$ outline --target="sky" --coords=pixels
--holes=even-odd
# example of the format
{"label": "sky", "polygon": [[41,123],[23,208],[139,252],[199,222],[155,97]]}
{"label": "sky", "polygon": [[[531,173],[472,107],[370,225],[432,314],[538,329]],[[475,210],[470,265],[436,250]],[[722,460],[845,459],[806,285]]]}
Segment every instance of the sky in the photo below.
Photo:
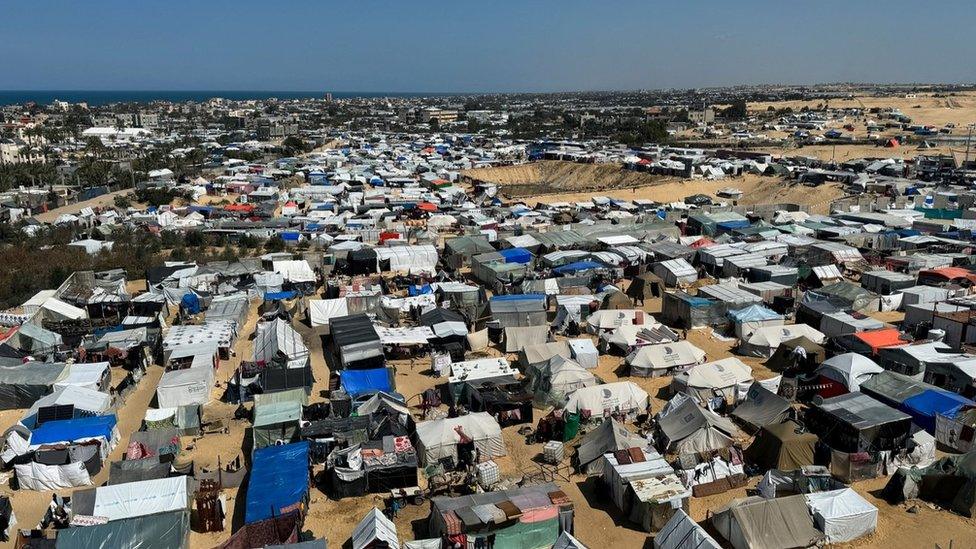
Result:
{"label": "sky", "polygon": [[797,84],[831,82],[976,82],[976,12],[971,1],[819,0],[812,2],[741,0],[663,2],[655,0],[484,0],[480,1],[366,0],[135,0],[0,0],[0,90],[246,90],[398,92],[498,92],[656,89],[768,83]]}

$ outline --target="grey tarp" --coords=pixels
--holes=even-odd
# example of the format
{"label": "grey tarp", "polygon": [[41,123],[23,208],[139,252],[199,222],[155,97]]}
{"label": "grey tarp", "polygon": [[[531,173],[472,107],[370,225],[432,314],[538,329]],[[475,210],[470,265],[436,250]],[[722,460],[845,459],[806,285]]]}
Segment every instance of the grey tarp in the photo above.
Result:
{"label": "grey tarp", "polygon": [[546,343],[549,337],[549,325],[517,327],[512,326],[504,328],[505,353],[516,353],[527,347]]}
{"label": "grey tarp", "polygon": [[752,428],[757,429],[763,426],[782,422],[786,418],[791,406],[790,402],[763,387],[760,382],[754,382],[747,393],[746,399],[734,409],[731,415],[740,420]]}
{"label": "grey tarp", "polygon": [[184,549],[189,547],[190,511],[171,512],[120,520],[100,525],[70,528],[59,530],[56,541],[56,549]]}
{"label": "grey tarp", "polygon": [[65,365],[61,363],[53,364],[34,362],[28,362],[17,366],[0,368],[0,409],[6,409],[29,408],[41,397],[50,393],[54,384],[68,375],[68,371]]}
{"label": "grey tarp", "polygon": [[655,536],[653,541],[654,549],[720,549],[720,545],[709,535],[707,531],[682,510],[678,509]]}
{"label": "grey tarp", "polygon": [[629,431],[621,424],[611,418],[607,418],[600,426],[586,434],[577,448],[575,459],[577,468],[589,474],[601,474],[605,460],[600,459],[604,453],[633,448],[647,448],[646,440],[636,434]]}
{"label": "grey tarp", "polygon": [[692,398],[682,395],[675,395],[658,418],[658,423],[667,450],[681,454],[705,452],[728,447],[733,443],[733,438],[741,437],[741,431],[729,420],[699,406]]}

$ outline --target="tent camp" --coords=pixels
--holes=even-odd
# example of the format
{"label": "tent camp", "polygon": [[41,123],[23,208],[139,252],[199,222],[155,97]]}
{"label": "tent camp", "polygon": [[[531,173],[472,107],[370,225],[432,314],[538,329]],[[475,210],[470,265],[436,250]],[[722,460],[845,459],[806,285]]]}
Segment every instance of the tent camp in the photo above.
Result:
{"label": "tent camp", "polygon": [[850,487],[837,490],[806,494],[805,497],[818,528],[824,532],[827,542],[832,544],[848,542],[873,533],[877,529],[878,515],[878,509],[867,501]]}
{"label": "tent camp", "polygon": [[584,435],[576,449],[573,461],[577,470],[589,475],[603,474],[602,467],[606,461],[600,459],[605,453],[634,448],[646,448],[647,440],[628,430],[621,424],[611,418],[606,418],[600,426]]}
{"label": "tent camp", "polygon": [[785,420],[791,407],[790,401],[768,390],[760,382],[754,382],[747,392],[745,399],[730,414],[744,424],[753,432],[764,426],[780,423]]}
{"label": "tent camp", "polygon": [[654,537],[654,549],[720,549],[721,547],[704,528],[694,521],[687,513],[679,509],[675,513]]}
{"label": "tent camp", "polygon": [[470,446],[470,450],[478,449],[481,460],[488,460],[505,455],[506,451],[499,424],[488,412],[478,412],[454,418],[437,419],[418,423],[416,434],[418,455],[421,465],[433,464],[444,458],[452,458],[456,464],[465,446]]}
{"label": "tent camp", "polygon": [[744,451],[744,456],[747,462],[754,464],[763,470],[774,469],[785,471],[790,471],[814,464],[814,452],[818,439],[816,435],[806,431],[798,424],[792,421],[782,423],[763,426],[750,446]]}
{"label": "tent camp", "polygon": [[675,375],[670,385],[672,393],[684,392],[702,403],[708,403],[714,398],[721,397],[728,403],[733,404],[739,402],[753,382],[752,369],[736,357],[728,357],[720,360],[695,366],[688,370]]}
{"label": "tent camp", "polygon": [[738,499],[716,512],[711,519],[713,527],[721,535],[736,549],[752,549],[761,547],[800,548],[813,546],[823,539],[823,534],[816,528],[803,494],[773,499],[767,499],[757,496]]}
{"label": "tent camp", "polygon": [[831,357],[822,363],[814,372],[820,376],[820,383],[823,387],[819,392],[822,397],[827,398],[841,394],[859,391],[861,383],[865,382],[875,375],[884,371],[882,367],[869,358],[855,353],[846,353]]}
{"label": "tent camp", "polygon": [[605,413],[618,412],[629,415],[635,415],[644,412],[649,404],[649,397],[648,393],[632,382],[625,381],[580,388],[571,394],[564,408],[565,412],[587,415],[591,417],[602,417]]}
{"label": "tent camp", "polygon": [[739,350],[743,355],[770,358],[782,342],[795,339],[799,337],[804,337],[818,344],[823,344],[826,339],[823,333],[805,324],[795,324],[780,326],[770,326],[759,328],[744,337],[740,344]]}
{"label": "tent camp", "polygon": [[662,448],[669,452],[680,454],[693,454],[718,450],[729,447],[738,439],[743,439],[744,435],[730,420],[701,407],[691,398],[681,393],[672,398],[658,416],[657,421]]}
{"label": "tent camp", "polygon": [[652,345],[642,346],[627,356],[626,362],[630,367],[631,375],[639,377],[657,377],[667,375],[672,375],[676,372],[682,371],[704,362],[705,358],[705,352],[685,339],[674,342]]}

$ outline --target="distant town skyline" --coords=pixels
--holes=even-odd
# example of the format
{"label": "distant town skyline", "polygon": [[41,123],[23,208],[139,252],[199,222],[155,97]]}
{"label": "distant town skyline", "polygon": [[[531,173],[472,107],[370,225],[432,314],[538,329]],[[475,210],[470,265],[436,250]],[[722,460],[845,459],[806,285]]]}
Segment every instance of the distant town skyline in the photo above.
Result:
{"label": "distant town skyline", "polygon": [[0,26],[6,52],[0,64],[0,90],[286,90],[305,91],[455,93],[533,92],[683,88],[753,84],[810,84],[826,82],[929,82],[966,83],[976,81],[975,48],[968,33],[976,26],[976,11],[969,2],[945,1],[933,6],[899,0],[883,4],[824,1],[800,5],[768,1],[720,2],[706,1],[677,5],[635,0],[535,2],[497,1],[482,5],[466,2],[439,4],[387,2],[257,2],[253,0],[151,3],[108,0],[80,3],[38,0],[6,4]]}

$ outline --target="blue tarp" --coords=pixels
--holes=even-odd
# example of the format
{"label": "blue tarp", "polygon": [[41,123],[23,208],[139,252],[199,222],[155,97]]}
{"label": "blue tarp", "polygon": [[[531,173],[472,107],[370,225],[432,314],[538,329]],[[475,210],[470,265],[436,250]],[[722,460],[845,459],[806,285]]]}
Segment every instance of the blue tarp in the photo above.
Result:
{"label": "blue tarp", "polygon": [[280,237],[285,241],[298,241],[300,238],[300,233],[296,232],[281,232]]}
{"label": "blue tarp", "polygon": [[198,296],[191,292],[184,294],[181,300],[181,308],[191,314],[198,314],[201,310],[201,304]]}
{"label": "blue tarp", "polygon": [[34,445],[43,444],[50,444],[60,442],[71,442],[84,439],[103,437],[107,440],[111,440],[113,430],[116,425],[117,420],[115,415],[107,415],[64,420],[60,420],[45,422],[31,433],[30,444]]}
{"label": "blue tarp", "polygon": [[428,284],[423,285],[410,285],[408,288],[408,296],[416,296],[425,294],[429,294],[433,293],[433,288]]}
{"label": "blue tarp", "polygon": [[755,304],[739,310],[729,312],[728,316],[738,323],[780,319],[784,317],[767,308],[760,305]]}
{"label": "blue tarp", "polygon": [[288,290],[290,291],[272,292],[266,292],[264,295],[264,300],[267,301],[283,300],[292,299],[298,295],[298,291]]}
{"label": "blue tarp", "polygon": [[750,222],[747,220],[730,220],[728,221],[722,221],[717,223],[716,226],[720,228],[728,230],[733,229],[745,228],[750,226]]}
{"label": "blue tarp", "polygon": [[950,417],[954,417],[963,406],[973,406],[974,402],[960,395],[941,389],[928,389],[919,394],[905,400],[899,408],[911,416],[915,424],[929,432],[935,434],[935,418],[937,414]]}
{"label": "blue tarp", "polygon": [[556,268],[552,270],[558,274],[573,273],[595,269],[604,269],[608,267],[600,262],[584,260],[571,263]]}
{"label": "blue tarp", "polygon": [[265,447],[254,452],[251,471],[247,489],[245,516],[245,523],[248,524],[280,515],[283,509],[302,501],[307,495],[309,483],[309,442],[304,441],[285,445]]}
{"label": "blue tarp", "polygon": [[506,263],[515,263],[526,264],[531,262],[533,256],[529,251],[524,248],[511,248],[499,250],[498,253],[504,257]]}
{"label": "blue tarp", "polygon": [[388,368],[374,368],[376,369],[354,370],[344,370],[339,373],[340,377],[341,386],[346,393],[355,398],[363,394],[368,394],[380,391],[389,393],[393,392],[390,372]]}

